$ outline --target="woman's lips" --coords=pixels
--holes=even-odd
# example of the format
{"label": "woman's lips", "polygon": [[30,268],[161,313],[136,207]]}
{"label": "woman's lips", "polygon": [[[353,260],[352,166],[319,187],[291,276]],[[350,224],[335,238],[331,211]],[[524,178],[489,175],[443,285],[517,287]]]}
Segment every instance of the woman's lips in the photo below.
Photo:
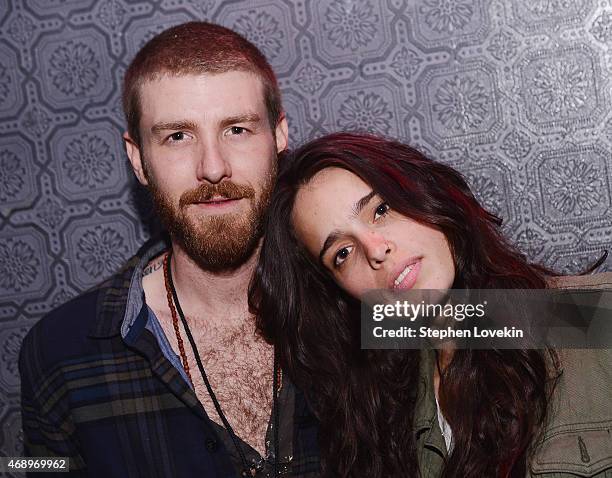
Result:
{"label": "woman's lips", "polygon": [[421,266],[421,259],[410,260],[406,263],[393,278],[390,288],[401,290],[411,289],[415,285]]}

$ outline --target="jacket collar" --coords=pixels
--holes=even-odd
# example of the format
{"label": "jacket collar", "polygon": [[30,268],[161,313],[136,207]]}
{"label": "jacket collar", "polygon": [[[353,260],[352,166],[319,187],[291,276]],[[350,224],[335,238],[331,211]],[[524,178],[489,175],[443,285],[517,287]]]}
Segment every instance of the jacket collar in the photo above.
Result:
{"label": "jacket collar", "polygon": [[443,457],[447,455],[446,445],[438,423],[437,408],[434,387],[434,367],[436,359],[435,350],[425,349],[421,351],[420,362],[419,380],[414,415],[414,427],[415,439],[420,446],[427,446],[436,448]]}

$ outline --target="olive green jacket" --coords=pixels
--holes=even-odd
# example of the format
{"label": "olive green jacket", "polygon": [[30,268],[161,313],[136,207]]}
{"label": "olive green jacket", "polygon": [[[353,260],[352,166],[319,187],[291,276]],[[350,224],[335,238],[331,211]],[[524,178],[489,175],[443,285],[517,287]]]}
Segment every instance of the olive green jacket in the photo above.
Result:
{"label": "olive green jacket", "polygon": [[[558,351],[562,373],[556,384],[545,428],[541,438],[533,447],[527,478],[562,478],[581,477],[612,478],[612,349],[588,350],[567,350]],[[415,429],[421,478],[438,478],[441,474],[447,454],[445,443],[438,424],[433,382],[434,355],[432,351],[423,351],[421,366],[418,398],[415,411]],[[564,288],[612,288],[612,272],[588,276],[552,279],[550,286]]]}

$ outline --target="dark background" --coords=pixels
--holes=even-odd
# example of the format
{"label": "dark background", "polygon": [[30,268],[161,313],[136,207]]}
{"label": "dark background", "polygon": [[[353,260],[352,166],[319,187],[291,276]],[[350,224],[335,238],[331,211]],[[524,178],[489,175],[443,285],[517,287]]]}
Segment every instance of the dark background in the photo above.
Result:
{"label": "dark background", "polygon": [[[17,357],[22,336],[43,314],[113,273],[150,234],[141,215],[147,208],[133,192],[135,185],[120,139],[124,124],[120,103],[120,80],[129,61],[144,42],[166,27],[194,19],[210,19],[241,32],[263,50],[279,76],[293,144],[337,129],[361,129],[398,137],[464,172],[483,203],[504,218],[505,233],[532,259],[565,272],[577,272],[612,245],[611,188],[612,115],[610,105],[612,61],[612,1],[576,0],[320,0],[229,1],[225,0],[0,0],[0,422],[0,454],[12,456],[21,454]],[[600,270],[610,270],[610,260]]]}

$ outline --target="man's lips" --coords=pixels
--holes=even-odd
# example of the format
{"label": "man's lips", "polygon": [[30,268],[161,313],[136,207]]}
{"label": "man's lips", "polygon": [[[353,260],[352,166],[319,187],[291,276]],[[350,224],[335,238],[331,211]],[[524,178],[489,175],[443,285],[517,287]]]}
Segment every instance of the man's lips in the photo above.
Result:
{"label": "man's lips", "polygon": [[233,205],[244,198],[241,197],[235,198],[217,197],[211,198],[193,202],[190,204],[202,207],[224,207],[228,206]]}
{"label": "man's lips", "polygon": [[413,257],[403,262],[393,269],[388,285],[388,289],[410,289],[415,285],[421,266],[421,261],[422,257]]}

